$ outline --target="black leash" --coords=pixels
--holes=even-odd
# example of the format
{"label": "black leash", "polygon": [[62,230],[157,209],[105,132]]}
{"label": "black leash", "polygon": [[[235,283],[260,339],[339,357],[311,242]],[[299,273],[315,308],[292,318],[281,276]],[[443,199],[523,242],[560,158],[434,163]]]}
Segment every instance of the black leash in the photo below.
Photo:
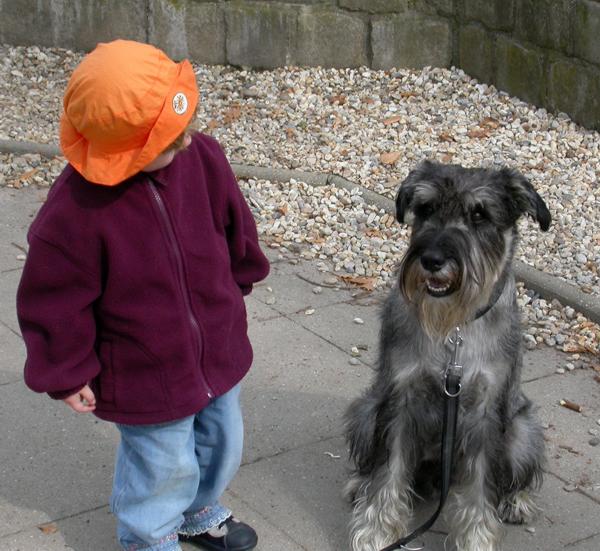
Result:
{"label": "black leash", "polygon": [[[462,339],[458,326],[449,342],[454,346],[451,359],[444,373],[444,394],[445,402],[442,433],[441,460],[441,490],[439,504],[437,509],[431,518],[408,535],[381,550],[382,551],[391,551],[399,549],[409,550],[406,545],[430,529],[438,518],[446,501],[450,486],[455,443],[459,400],[461,388],[462,365],[459,364],[459,349],[462,344]],[[413,548],[414,551],[423,548]]]}
{"label": "black leash", "polygon": [[[458,363],[459,349],[463,342],[460,332],[460,328],[456,327],[454,336],[448,341],[453,345],[452,358],[444,373],[444,394],[445,402],[442,433],[441,462],[441,489],[438,507],[431,518],[408,535],[379,551],[393,551],[399,549],[407,551],[419,551],[424,548],[408,548],[406,545],[430,529],[440,515],[449,493],[456,435],[457,418],[461,388],[462,366]],[[496,303],[502,294],[508,277],[508,272],[506,268],[497,282],[487,305],[476,312],[473,321],[485,315]]]}

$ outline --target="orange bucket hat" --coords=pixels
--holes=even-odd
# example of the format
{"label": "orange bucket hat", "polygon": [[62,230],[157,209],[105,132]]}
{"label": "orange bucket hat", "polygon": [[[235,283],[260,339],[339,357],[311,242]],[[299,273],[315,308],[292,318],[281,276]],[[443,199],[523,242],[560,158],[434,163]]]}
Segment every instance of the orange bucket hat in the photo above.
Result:
{"label": "orange bucket hat", "polygon": [[65,157],[88,181],[109,186],[115,185],[135,174],[161,154],[185,129],[194,114],[198,101],[198,90],[192,66],[188,60],[177,63],[168,58],[165,53],[151,45],[125,40],[118,40],[108,43],[101,43],[81,61],[74,71],[65,91],[60,128],[60,144]]}

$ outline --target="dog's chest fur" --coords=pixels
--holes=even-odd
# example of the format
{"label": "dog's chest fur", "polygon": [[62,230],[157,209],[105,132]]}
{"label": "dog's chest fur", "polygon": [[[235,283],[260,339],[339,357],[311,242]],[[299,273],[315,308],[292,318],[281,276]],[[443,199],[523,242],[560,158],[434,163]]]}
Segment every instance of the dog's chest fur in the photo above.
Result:
{"label": "dog's chest fur", "polygon": [[[396,346],[384,347],[388,352],[388,358],[384,357],[381,365],[393,382],[393,394],[400,398],[403,407],[415,410],[415,418],[421,418],[419,431],[439,435],[444,403],[443,378],[445,370],[452,358],[452,346],[448,342],[432,341],[419,327],[410,308],[401,297],[391,295],[387,308],[393,312],[393,316],[383,315],[388,327],[383,327],[382,337],[392,336]],[[458,363],[463,366],[460,401],[463,420],[468,415],[469,423],[475,425],[485,420],[489,409],[497,403],[499,396],[507,387],[509,377],[514,376],[517,362],[515,342],[519,340],[518,313],[514,304],[514,284],[512,280],[507,283],[502,295],[493,309],[481,318],[467,324],[460,329],[463,343],[459,349]],[[429,404],[427,415],[423,415],[423,403]]]}

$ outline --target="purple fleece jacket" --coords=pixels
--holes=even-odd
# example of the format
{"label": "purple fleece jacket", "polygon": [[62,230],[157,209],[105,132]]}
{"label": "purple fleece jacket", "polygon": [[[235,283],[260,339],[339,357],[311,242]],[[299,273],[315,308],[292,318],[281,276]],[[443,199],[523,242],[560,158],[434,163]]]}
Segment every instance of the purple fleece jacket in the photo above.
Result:
{"label": "purple fleece jacket", "polygon": [[168,167],[151,174],[141,173],[112,188],[89,183],[68,165],[52,188],[29,231],[29,252],[17,295],[17,311],[27,350],[25,381],[30,388],[61,400],[89,384],[97,397],[96,415],[102,419],[129,424],[161,423],[191,415],[205,407],[211,399],[228,391],[244,377],[252,362],[243,295],[268,274],[269,264],[259,247],[255,223],[222,150],[214,139],[197,133],[188,149],[179,153]]}

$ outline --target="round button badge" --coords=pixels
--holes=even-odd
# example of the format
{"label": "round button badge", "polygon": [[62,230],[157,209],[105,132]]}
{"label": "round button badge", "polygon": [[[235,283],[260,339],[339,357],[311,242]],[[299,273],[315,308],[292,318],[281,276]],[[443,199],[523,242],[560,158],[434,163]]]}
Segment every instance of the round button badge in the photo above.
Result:
{"label": "round button badge", "polygon": [[184,114],[187,110],[188,106],[188,101],[186,95],[181,92],[177,92],[173,98],[172,105],[174,110],[176,114],[180,115]]}

